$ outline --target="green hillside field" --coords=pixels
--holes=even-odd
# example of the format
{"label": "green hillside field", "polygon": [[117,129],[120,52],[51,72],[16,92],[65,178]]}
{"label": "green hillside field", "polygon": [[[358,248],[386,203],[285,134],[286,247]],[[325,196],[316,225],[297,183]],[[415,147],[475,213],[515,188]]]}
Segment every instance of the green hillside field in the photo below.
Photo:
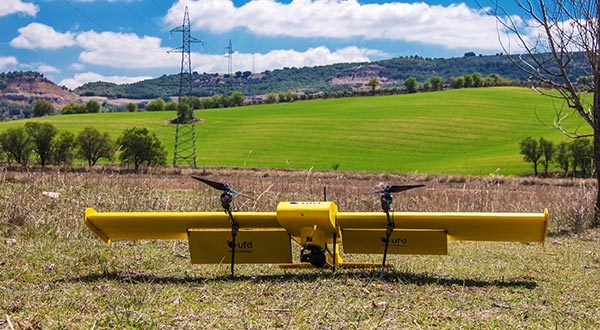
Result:
{"label": "green hillside field", "polygon": [[[496,172],[502,175],[519,175],[532,172],[532,165],[523,161],[519,151],[519,141],[528,136],[535,138],[543,137],[557,143],[568,139],[553,126],[556,112],[565,106],[528,88],[507,87],[477,88],[399,95],[318,100],[222,109],[198,110],[195,114],[200,121],[195,126],[197,146],[197,163],[199,167],[212,166],[305,169],[381,172],[406,172],[485,175]],[[169,123],[176,112],[107,113],[55,116],[28,120],[50,122],[60,130],[68,130],[77,133],[87,126],[92,126],[117,138],[126,127],[146,127],[157,135],[168,150],[168,164],[172,164],[175,132],[175,126]],[[568,127],[585,132],[590,130],[575,113],[566,120]],[[27,120],[0,123],[0,132],[12,127],[23,125]]]}

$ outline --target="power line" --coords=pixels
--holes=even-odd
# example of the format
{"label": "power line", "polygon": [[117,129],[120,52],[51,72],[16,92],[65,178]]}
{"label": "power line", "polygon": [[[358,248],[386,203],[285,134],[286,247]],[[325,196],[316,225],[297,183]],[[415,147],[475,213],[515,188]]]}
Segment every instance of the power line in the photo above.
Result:
{"label": "power line", "polygon": [[136,11],[131,8],[131,7],[121,0],[118,0],[119,3],[129,11],[143,21],[159,29],[159,30],[164,29],[153,22],[147,19]]}
{"label": "power line", "polygon": [[106,27],[96,21],[73,5],[69,0],[62,0],[66,3],[73,9],[78,13],[100,28],[102,30],[108,30]]}
{"label": "power line", "polygon": [[[68,0],[62,0],[64,2],[79,14],[88,20],[95,25],[100,28],[101,31],[114,33],[115,37],[119,39],[128,44],[134,45],[136,47],[143,50],[152,51],[156,51],[155,49],[151,49],[144,47],[137,43],[133,43],[129,40],[122,38],[118,32],[114,32],[105,26],[95,20],[84,12],[78,8],[71,2]],[[163,29],[145,19],[128,6],[119,0],[120,3],[134,14],[139,17],[143,20],[161,29]]]}
{"label": "power line", "polygon": [[153,2],[156,6],[161,12],[162,13],[166,13],[167,11],[161,7],[157,1],[155,0],[153,0]]}

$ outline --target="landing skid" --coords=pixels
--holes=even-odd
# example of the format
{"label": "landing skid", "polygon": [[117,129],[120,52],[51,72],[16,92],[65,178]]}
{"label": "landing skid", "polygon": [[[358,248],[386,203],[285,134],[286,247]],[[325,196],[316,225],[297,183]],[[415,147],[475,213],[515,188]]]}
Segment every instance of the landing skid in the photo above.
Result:
{"label": "landing skid", "polygon": [[[374,268],[372,269],[381,268],[381,263],[370,263],[348,262],[344,262],[342,263],[336,264],[336,268],[361,269]],[[309,263],[286,263],[277,265],[281,268],[290,269],[301,269],[308,268],[315,269],[313,268],[326,269],[331,269],[334,267],[328,263],[321,267],[315,267]],[[385,267],[387,269],[394,269],[394,266],[390,264],[386,264]]]}

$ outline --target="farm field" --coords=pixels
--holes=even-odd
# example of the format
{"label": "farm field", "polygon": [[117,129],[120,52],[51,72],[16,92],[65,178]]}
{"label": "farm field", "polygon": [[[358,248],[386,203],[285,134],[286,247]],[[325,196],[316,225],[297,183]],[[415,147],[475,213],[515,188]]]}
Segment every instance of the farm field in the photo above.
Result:
{"label": "farm field", "polygon": [[[496,88],[477,88],[402,95],[318,100],[223,109],[201,110],[196,111],[197,163],[199,167],[228,166],[228,167],[333,170],[375,172],[487,175],[491,173],[506,175],[519,175],[532,172],[532,165],[524,162],[519,152],[519,142],[528,136],[538,139],[542,137],[557,143],[568,139],[552,125],[557,113],[563,106],[526,88],[500,87]],[[127,128],[143,125],[156,134],[168,150],[168,164],[172,164],[175,129],[168,121],[176,116],[174,112],[139,112],[135,113],[108,113],[58,116],[30,119],[50,122],[61,130],[68,130],[77,133],[89,125],[116,138]],[[567,128],[586,132],[587,127],[577,115],[572,114],[566,121]],[[0,132],[8,128],[23,125],[25,121],[0,122]]]}
{"label": "farm field", "polygon": [[[461,328],[494,329],[591,329],[600,327],[599,301],[597,297],[597,284],[600,280],[600,230],[584,228],[590,217],[595,196],[595,182],[587,179],[537,179],[524,177],[375,173],[307,170],[277,170],[209,167],[203,170],[180,169],[140,175],[125,175],[113,173],[1,172],[0,177],[0,309],[0,329],[58,328],[205,329],[333,329]],[[323,200],[323,187],[327,187],[327,199],[337,203],[341,211],[379,211],[377,196],[365,194],[386,184],[422,184],[426,187],[395,194],[394,205],[396,211],[450,211],[541,212],[546,206],[550,213],[549,235],[545,244],[482,242],[449,242],[448,256],[387,256],[395,268],[387,272],[383,280],[379,279],[379,269],[330,271],[309,269],[287,270],[271,265],[240,265],[236,267],[237,278],[229,279],[229,265],[191,265],[186,241],[116,241],[107,246],[83,225],[83,211],[89,206],[101,211],[220,211],[218,193],[190,178],[190,174],[204,174],[208,178],[230,183],[237,190],[256,199],[237,198],[233,206],[240,211],[273,211],[279,201]],[[347,261],[381,262],[381,255],[345,255]],[[57,192],[54,199],[43,192]]]}

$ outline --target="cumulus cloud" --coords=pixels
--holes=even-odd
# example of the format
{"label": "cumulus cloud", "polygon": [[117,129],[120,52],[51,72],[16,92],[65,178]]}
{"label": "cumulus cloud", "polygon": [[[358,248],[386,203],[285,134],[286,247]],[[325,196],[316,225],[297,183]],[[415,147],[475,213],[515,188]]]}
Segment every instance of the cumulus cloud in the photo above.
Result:
{"label": "cumulus cloud", "polygon": [[2,70],[7,67],[12,66],[16,66],[18,63],[17,58],[13,56],[3,57],[5,56],[0,56],[0,70]]}
{"label": "cumulus cloud", "polygon": [[35,16],[39,10],[39,7],[36,5],[31,3],[27,3],[20,0],[2,0],[0,3],[0,17],[1,17],[17,13],[20,13],[31,16]]}
{"label": "cumulus cloud", "polygon": [[[254,0],[237,7],[232,0],[178,0],[169,10],[163,21],[172,27],[181,25],[184,9],[188,6],[192,27],[213,34],[222,35],[242,30],[263,38],[284,38],[288,40],[299,40],[298,45],[309,40],[313,47],[303,49],[282,47],[263,53],[234,53],[234,71],[252,71],[257,72],[285,67],[300,67],[352,62],[366,62],[394,56],[375,49],[347,45],[360,44],[374,44],[381,41],[414,43],[451,49],[488,50],[499,51],[497,19],[480,10],[473,9],[462,3],[445,6],[417,2],[413,3],[391,2],[380,4],[363,4],[356,0],[295,0],[285,3],[274,0]],[[100,80],[118,82],[138,81],[150,74],[180,71],[181,53],[168,53],[171,48],[163,47],[158,37],[129,33],[107,31],[99,32],[93,30],[60,32],[47,25],[32,23],[19,29],[19,34],[9,44],[15,48],[28,49],[56,49],[68,47],[79,52],[77,63],[72,64],[67,68],[73,72],[89,71],[64,80],[60,83],[72,88],[87,82]],[[200,72],[227,72],[227,61],[222,54],[192,53],[193,70]],[[105,68],[120,69],[123,75],[115,76],[96,74]],[[5,8],[7,3],[23,3],[15,0],[0,0]],[[341,47],[323,46],[332,41]],[[55,72],[51,67],[47,67],[46,72]]]}
{"label": "cumulus cloud", "polygon": [[[259,72],[287,67],[299,67],[323,65],[345,62],[369,62],[373,56],[384,57],[388,55],[376,50],[354,47],[348,47],[333,51],[324,46],[314,48],[310,48],[304,51],[289,50],[274,50],[264,54],[254,54],[233,52],[234,71],[252,71]],[[101,53],[90,52],[84,62],[90,64],[125,69],[136,69],[140,70],[161,69],[156,62],[142,60],[133,64],[137,57],[136,53],[121,50],[115,51],[118,47],[105,48]],[[58,83],[72,89],[89,82],[103,81],[121,84],[130,83],[153,78],[149,76],[108,76],[93,72],[77,73],[71,78],[65,79]],[[193,71],[202,73],[207,72],[212,73],[216,72],[221,73],[227,72],[227,63],[222,54],[216,54],[192,53]],[[180,54],[165,54],[168,58],[162,61],[162,67],[171,66],[178,70],[180,63]],[[83,69],[84,65],[78,63],[71,66],[71,69],[78,70]]]}
{"label": "cumulus cloud", "polygon": [[143,76],[132,77],[130,76],[106,76],[98,73],[89,72],[75,74],[72,78],[63,79],[59,83],[59,85],[69,87],[67,88],[73,89],[86,83],[91,82],[95,82],[99,81],[106,82],[110,82],[118,84],[123,84],[132,83],[152,78],[153,77]]}
{"label": "cumulus cloud", "polygon": [[84,49],[79,55],[79,59],[82,63],[106,66],[116,68],[128,68],[132,69],[149,68],[164,68],[177,66],[178,61],[174,60],[176,55],[167,54],[168,48],[164,48],[160,46],[161,41],[159,38],[146,36],[142,37],[132,34],[109,32],[104,32],[100,33],[93,31],[79,33],[75,39],[78,45]]}
{"label": "cumulus cloud", "polygon": [[57,68],[53,66],[45,64],[42,64],[38,66],[37,71],[47,74],[52,73],[57,73],[61,71]]}
{"label": "cumulus cloud", "polygon": [[[169,48],[160,47],[161,40],[153,37],[140,37],[134,34],[107,32],[98,33],[93,31],[79,33],[75,39],[78,46],[84,48],[79,57],[82,63],[116,68],[137,69],[148,69],[167,68],[180,69],[180,53],[168,53]],[[354,47],[348,47],[333,51],[323,46],[300,51],[290,49],[284,50],[274,50],[264,54],[234,53],[236,67],[243,71],[254,69],[258,71],[287,67],[298,67],[330,64],[344,62],[361,62],[368,61],[375,57],[384,57],[388,55],[376,50]],[[195,54],[191,57],[196,72],[227,72],[227,67],[222,54]]]}
{"label": "cumulus cloud", "polygon": [[[370,56],[386,57],[386,54],[378,51],[354,47],[349,47],[334,51],[329,50],[327,47],[321,46],[322,47],[310,48],[304,51],[299,51],[291,49],[283,50],[275,50],[262,54],[241,53],[235,52],[232,54],[234,71],[250,71],[261,72],[267,70],[280,69],[284,67],[301,67],[325,65],[337,63],[362,62],[370,61]],[[223,73],[227,72],[228,64],[223,55],[217,55],[193,53],[192,58],[193,71],[201,73]]]}
{"label": "cumulus cloud", "polygon": [[[279,69],[285,67],[304,67],[324,65],[339,63],[360,62],[366,62],[370,61],[375,57],[381,58],[389,56],[387,54],[376,50],[354,47],[348,47],[332,51],[328,47],[320,46],[321,47],[310,48],[304,51],[299,51],[291,49],[281,50],[274,50],[264,54],[234,53],[233,56],[234,71],[252,71],[261,72],[267,70]],[[214,56],[202,55],[198,55],[193,57],[193,63],[197,72],[227,72],[227,66],[223,59],[222,55]]]}
{"label": "cumulus cloud", "polygon": [[172,6],[165,17],[165,21],[172,25],[180,25],[186,5],[188,7],[192,29],[208,31],[212,33],[223,33],[238,29],[243,29],[256,35],[270,37],[321,38],[335,38],[342,39],[355,38],[413,42],[455,48],[498,49],[498,32],[495,17],[488,15],[482,10],[475,10],[463,3],[446,6],[438,5],[430,5],[422,2],[412,3],[394,2],[379,4],[362,4],[355,0],[294,0],[287,4],[271,0],[253,0],[237,8],[231,0],[181,0]]}
{"label": "cumulus cloud", "polygon": [[75,43],[73,34],[69,32],[65,33],[61,33],[56,31],[50,26],[38,23],[31,23],[28,25],[18,29],[19,34],[17,37],[10,41],[10,45],[15,48],[36,49],[58,49],[64,47],[72,47]]}

